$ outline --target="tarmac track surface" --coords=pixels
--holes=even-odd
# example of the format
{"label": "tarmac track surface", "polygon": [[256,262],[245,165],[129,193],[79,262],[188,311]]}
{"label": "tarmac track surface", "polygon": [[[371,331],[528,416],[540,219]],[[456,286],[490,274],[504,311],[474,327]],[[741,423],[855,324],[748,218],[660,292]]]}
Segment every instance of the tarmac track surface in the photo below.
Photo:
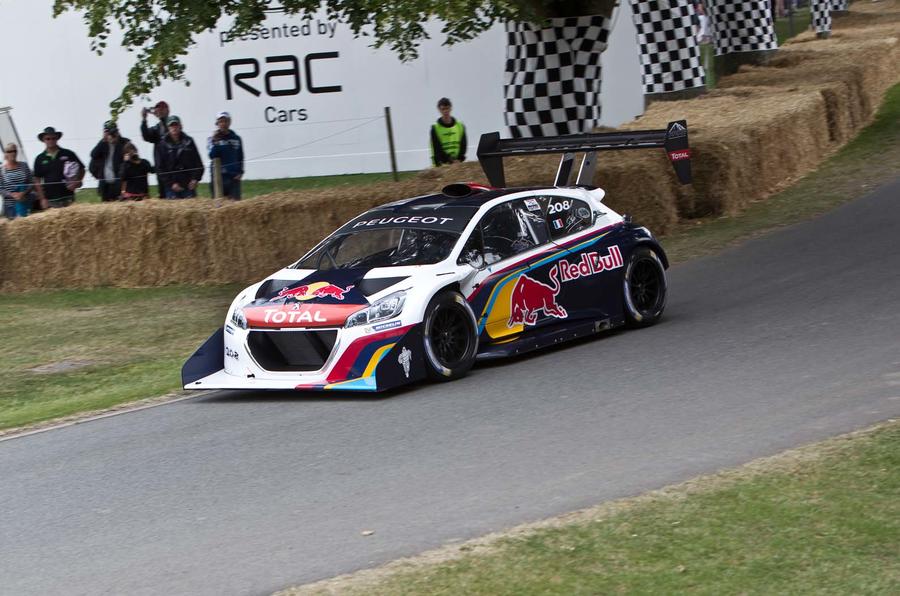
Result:
{"label": "tarmac track surface", "polygon": [[222,393],[0,442],[0,594],[258,594],[370,566],[462,539],[651,489],[900,415],[900,182],[896,182],[827,215],[670,270],[670,303],[663,323],[645,330],[615,333],[518,360],[478,368],[458,383],[424,386],[376,399]]}

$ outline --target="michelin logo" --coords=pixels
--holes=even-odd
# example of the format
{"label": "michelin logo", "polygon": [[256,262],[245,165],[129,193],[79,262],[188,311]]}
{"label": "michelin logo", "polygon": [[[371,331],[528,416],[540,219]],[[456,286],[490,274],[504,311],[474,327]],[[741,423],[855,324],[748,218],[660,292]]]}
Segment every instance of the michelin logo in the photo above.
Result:
{"label": "michelin logo", "polygon": [[372,331],[376,332],[385,330],[390,329],[401,326],[401,321],[396,320],[389,322],[380,324],[372,326]]}
{"label": "michelin logo", "polygon": [[404,372],[406,378],[409,379],[410,375],[411,361],[411,351],[405,346],[401,351],[398,357],[398,362],[402,365]]}

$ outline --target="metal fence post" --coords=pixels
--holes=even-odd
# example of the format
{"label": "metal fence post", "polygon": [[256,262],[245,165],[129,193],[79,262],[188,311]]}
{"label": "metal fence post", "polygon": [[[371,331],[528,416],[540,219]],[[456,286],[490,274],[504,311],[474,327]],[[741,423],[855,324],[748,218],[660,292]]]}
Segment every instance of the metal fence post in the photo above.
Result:
{"label": "metal fence post", "polygon": [[399,181],[396,157],[395,147],[392,127],[392,123],[390,107],[386,106],[384,109],[388,140],[392,172],[394,181]]}
{"label": "metal fence post", "polygon": [[213,198],[217,199],[222,198],[223,192],[222,169],[221,158],[213,158],[212,163]]}

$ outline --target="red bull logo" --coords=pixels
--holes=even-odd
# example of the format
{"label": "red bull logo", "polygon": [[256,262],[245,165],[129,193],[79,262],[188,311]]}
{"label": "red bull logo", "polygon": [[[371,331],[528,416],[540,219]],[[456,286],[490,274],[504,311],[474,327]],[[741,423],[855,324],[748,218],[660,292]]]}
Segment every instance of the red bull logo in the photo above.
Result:
{"label": "red bull logo", "polygon": [[278,299],[302,301],[309,300],[315,298],[330,297],[339,300],[343,300],[346,293],[355,286],[351,285],[344,288],[325,282],[316,282],[311,284],[298,286],[294,288],[285,288],[280,291],[274,299]]}
{"label": "red bull logo", "polygon": [[540,313],[557,318],[566,318],[568,314],[565,308],[556,302],[562,283],[623,267],[624,262],[620,249],[617,245],[612,245],[605,256],[595,251],[582,253],[579,261],[571,262],[563,259],[551,268],[549,274],[552,285],[548,285],[524,275],[520,276],[512,291],[510,301],[510,315],[507,325],[511,327],[521,324],[534,326]]}
{"label": "red bull logo", "polygon": [[547,316],[552,316],[558,318],[566,318],[568,313],[563,307],[555,301],[560,289],[557,270],[554,266],[549,275],[554,286],[548,285],[531,278],[524,274],[519,277],[512,291],[510,301],[510,315],[507,325],[512,327],[518,324],[534,325],[540,312]]}
{"label": "red bull logo", "polygon": [[566,260],[561,260],[557,266],[562,283],[577,279],[581,277],[593,275],[601,272],[619,268],[623,266],[623,259],[619,248],[616,244],[609,248],[607,255],[602,255],[597,252],[582,253],[579,261],[571,263]]}

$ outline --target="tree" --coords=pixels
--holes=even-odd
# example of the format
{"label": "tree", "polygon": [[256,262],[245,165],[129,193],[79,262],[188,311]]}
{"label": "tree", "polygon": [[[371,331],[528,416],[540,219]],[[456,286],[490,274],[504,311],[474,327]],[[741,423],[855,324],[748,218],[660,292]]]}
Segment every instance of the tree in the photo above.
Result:
{"label": "tree", "polygon": [[396,52],[402,61],[416,58],[418,45],[429,36],[422,24],[433,18],[443,23],[442,31],[447,45],[471,39],[501,21],[524,21],[540,23],[552,18],[590,14],[610,14],[617,0],[406,0],[387,3],[382,0],[282,0],[278,3],[269,0],[138,0],[54,0],[54,17],[69,10],[82,12],[89,31],[92,50],[102,55],[113,30],[121,31],[123,47],[136,56],[127,76],[127,81],[119,96],[111,102],[112,116],[117,116],[138,97],[148,93],[165,80],[183,80],[185,75],[184,57],[198,35],[214,29],[222,17],[233,17],[230,33],[236,36],[250,32],[263,22],[269,12],[282,12],[309,18],[323,9],[329,20],[346,23],[356,36],[371,36],[374,48],[385,46]]}

